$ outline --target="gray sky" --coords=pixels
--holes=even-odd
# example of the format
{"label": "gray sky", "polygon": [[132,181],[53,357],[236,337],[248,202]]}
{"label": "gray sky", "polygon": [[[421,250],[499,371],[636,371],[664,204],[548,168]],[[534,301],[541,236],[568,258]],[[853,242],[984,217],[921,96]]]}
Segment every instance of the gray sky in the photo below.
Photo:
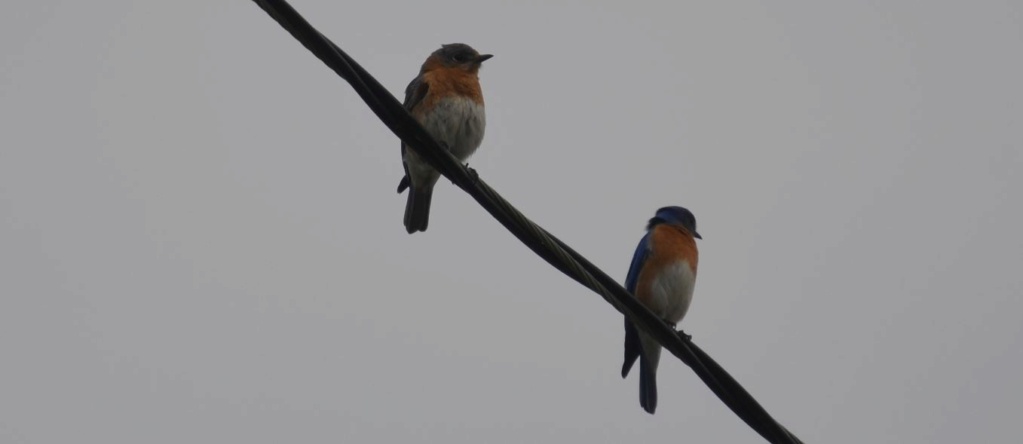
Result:
{"label": "gray sky", "polygon": [[[619,378],[623,336],[620,316],[602,300],[544,264],[446,180],[437,187],[429,232],[408,237],[401,224],[405,196],[394,194],[401,172],[398,142],[345,84],[249,1],[20,1],[8,5],[0,21],[0,441],[5,443],[552,442],[762,442],[680,362],[661,364],[659,412],[650,417],[638,406],[638,380]],[[610,273],[623,278],[645,222],[660,205],[692,208],[705,239],[693,307],[681,325],[776,417],[806,442],[856,443],[1017,442],[1022,401],[1023,186],[1023,5],[1009,1],[776,2],[684,3],[431,1],[397,7],[374,2],[294,0],[293,6],[398,95],[427,55],[443,43],[464,42],[496,55],[481,72],[489,118],[486,139],[470,165],[515,205]]]}

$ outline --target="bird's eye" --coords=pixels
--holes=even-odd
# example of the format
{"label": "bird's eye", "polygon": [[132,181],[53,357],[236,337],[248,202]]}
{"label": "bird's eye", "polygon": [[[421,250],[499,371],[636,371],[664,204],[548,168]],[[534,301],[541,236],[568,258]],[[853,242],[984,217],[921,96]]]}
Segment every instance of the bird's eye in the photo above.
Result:
{"label": "bird's eye", "polygon": [[468,57],[464,54],[456,54],[451,58],[456,62],[462,63],[468,61]]}

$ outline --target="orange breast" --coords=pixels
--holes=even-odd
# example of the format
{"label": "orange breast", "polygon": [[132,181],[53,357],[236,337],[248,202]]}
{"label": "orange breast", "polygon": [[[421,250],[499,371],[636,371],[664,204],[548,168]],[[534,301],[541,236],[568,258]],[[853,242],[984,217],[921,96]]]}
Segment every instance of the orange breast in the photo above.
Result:
{"label": "orange breast", "polygon": [[698,263],[698,252],[695,240],[685,228],[673,225],[661,224],[654,227],[650,235],[651,252],[638,278],[636,293],[637,298],[642,302],[647,303],[650,296],[650,287],[656,275],[662,270],[680,261],[686,261],[695,276]]}
{"label": "orange breast", "polygon": [[689,262],[694,274],[696,270],[698,261],[698,250],[695,240],[689,232],[684,227],[673,225],[662,224],[655,227],[654,228],[651,238],[655,256],[662,256],[667,260],[685,260]]}
{"label": "orange breast", "polygon": [[429,85],[429,89],[422,105],[427,109],[431,109],[437,101],[449,95],[454,94],[468,97],[478,103],[483,105],[483,97],[477,74],[460,68],[436,67],[425,71],[422,78]]}

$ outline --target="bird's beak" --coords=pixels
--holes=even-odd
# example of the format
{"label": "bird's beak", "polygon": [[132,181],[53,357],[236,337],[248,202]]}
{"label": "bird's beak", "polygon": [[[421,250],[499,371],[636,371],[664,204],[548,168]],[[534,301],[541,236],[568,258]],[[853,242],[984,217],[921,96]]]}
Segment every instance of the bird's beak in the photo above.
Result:
{"label": "bird's beak", "polygon": [[698,233],[694,231],[693,234],[694,237],[702,240],[702,236]]}
{"label": "bird's beak", "polygon": [[493,57],[493,55],[491,54],[482,54],[477,57],[476,62],[477,63],[481,63]]}

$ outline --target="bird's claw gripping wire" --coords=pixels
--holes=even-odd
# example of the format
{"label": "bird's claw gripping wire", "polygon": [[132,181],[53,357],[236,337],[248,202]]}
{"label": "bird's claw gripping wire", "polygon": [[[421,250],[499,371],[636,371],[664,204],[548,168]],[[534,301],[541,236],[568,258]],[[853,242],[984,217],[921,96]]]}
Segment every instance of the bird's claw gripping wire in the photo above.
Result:
{"label": "bird's claw gripping wire", "polygon": [[477,171],[469,166],[467,162],[465,165],[464,165],[469,176],[474,186],[479,184],[479,175]]}
{"label": "bird's claw gripping wire", "polygon": [[679,338],[686,342],[691,342],[692,336],[693,335],[686,334],[684,331],[680,330],[676,330],[676,334],[677,334]]}

